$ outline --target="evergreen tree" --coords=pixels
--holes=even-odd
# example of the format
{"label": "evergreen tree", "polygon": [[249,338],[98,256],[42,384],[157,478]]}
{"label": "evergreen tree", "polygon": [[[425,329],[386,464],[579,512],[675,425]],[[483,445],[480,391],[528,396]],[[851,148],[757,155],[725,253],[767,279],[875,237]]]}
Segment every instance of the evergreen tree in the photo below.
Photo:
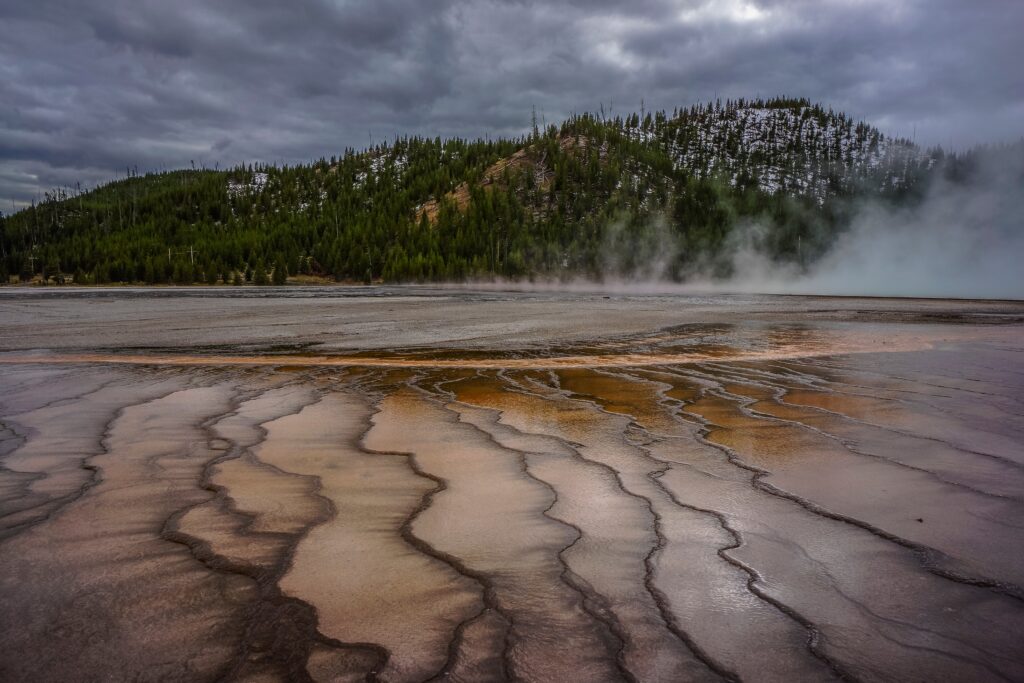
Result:
{"label": "evergreen tree", "polygon": [[285,285],[288,273],[287,272],[284,258],[282,256],[278,255],[274,265],[272,276],[273,284],[277,286]]}

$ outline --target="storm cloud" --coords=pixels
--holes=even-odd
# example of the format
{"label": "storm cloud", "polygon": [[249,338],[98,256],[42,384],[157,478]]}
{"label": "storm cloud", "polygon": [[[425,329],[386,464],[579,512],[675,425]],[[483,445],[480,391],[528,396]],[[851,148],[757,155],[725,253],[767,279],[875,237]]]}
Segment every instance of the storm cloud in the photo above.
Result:
{"label": "storm cloud", "polygon": [[471,2],[455,0],[300,0],[288,3],[254,0],[193,1],[119,0],[92,3],[63,0],[14,0],[0,4],[0,209],[6,213],[55,186],[90,187],[136,168],[140,171],[257,161],[293,163],[332,155],[404,134],[481,136],[518,135],[528,128],[533,107],[551,123],[575,111],[629,111],[684,106],[716,97],[805,96],[878,125],[885,132],[955,149],[1024,135],[1024,50],[1018,31],[1024,24],[1024,3],[1001,0],[849,0],[638,0],[634,2]]}

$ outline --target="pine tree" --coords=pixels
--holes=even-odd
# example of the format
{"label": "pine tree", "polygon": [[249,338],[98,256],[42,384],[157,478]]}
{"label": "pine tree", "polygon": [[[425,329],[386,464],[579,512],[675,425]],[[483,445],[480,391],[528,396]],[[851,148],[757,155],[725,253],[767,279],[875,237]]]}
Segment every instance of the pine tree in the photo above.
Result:
{"label": "pine tree", "polygon": [[265,269],[262,262],[258,262],[254,272],[253,280],[257,286],[265,286],[269,284],[269,280]]}
{"label": "pine tree", "polygon": [[272,276],[274,285],[279,286],[286,284],[287,275],[287,271],[284,259],[283,257],[279,255],[275,262]]}

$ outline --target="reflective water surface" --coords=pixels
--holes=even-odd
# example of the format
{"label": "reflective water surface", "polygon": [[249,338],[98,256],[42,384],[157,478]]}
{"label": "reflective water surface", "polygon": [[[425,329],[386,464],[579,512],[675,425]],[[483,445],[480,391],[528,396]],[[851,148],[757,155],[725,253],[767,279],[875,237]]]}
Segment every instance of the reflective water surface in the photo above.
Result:
{"label": "reflective water surface", "polygon": [[[27,293],[0,297],[0,427],[0,680],[633,681],[1024,680],[1024,304],[771,297],[696,297],[467,293],[414,289],[327,294],[288,291],[224,296],[208,291]],[[76,333],[51,334],[68,316],[80,325]]]}

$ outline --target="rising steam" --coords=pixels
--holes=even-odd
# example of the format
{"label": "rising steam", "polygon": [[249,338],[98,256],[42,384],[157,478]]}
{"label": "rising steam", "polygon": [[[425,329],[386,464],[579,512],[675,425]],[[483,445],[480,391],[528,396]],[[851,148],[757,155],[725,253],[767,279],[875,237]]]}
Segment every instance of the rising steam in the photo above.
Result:
{"label": "rising steam", "polygon": [[[473,283],[474,287],[512,289],[626,292],[631,293],[740,293],[1008,299],[1024,299],[1024,141],[1013,146],[977,152],[969,158],[969,170],[962,169],[950,180],[949,167],[937,170],[921,198],[896,207],[876,200],[858,203],[848,226],[817,261],[802,265],[774,260],[760,247],[771,227],[751,222],[734,228],[723,255],[716,256],[714,262],[692,268],[679,283],[671,268],[684,247],[665,221],[656,218],[638,235],[627,236],[622,224],[608,226],[602,260],[603,275],[599,281],[579,279],[552,281]],[[727,279],[717,275],[723,271],[732,273]]]}
{"label": "rising steam", "polygon": [[968,179],[954,182],[939,173],[920,203],[897,209],[873,202],[860,205],[848,230],[840,235],[824,256],[805,271],[773,263],[750,245],[757,243],[748,232],[758,230],[757,225],[740,232],[732,253],[734,278],[726,281],[703,280],[692,283],[710,289],[746,292],[847,295],[1024,299],[1024,145],[1020,144],[1004,150],[979,154]]}

